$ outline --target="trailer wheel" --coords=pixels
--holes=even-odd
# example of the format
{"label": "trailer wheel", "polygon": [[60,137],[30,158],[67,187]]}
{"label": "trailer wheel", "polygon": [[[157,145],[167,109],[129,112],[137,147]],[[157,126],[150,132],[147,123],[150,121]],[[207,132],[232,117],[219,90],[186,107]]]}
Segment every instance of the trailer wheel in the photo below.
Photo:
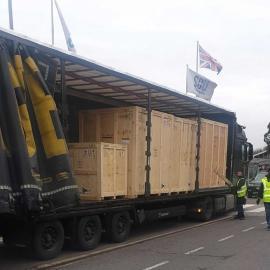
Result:
{"label": "trailer wheel", "polygon": [[114,214],[110,220],[110,223],[108,227],[108,231],[110,239],[114,242],[119,243],[126,241],[129,236],[131,227],[130,215],[129,214],[126,210],[125,212],[122,212]]}
{"label": "trailer wheel", "polygon": [[213,215],[214,210],[213,205],[213,201],[211,197],[208,197],[204,199],[201,203],[202,212],[200,216],[200,220],[205,221],[207,221],[211,219]]}
{"label": "trailer wheel", "polygon": [[99,216],[92,216],[88,217],[84,217],[79,220],[77,228],[76,246],[80,249],[83,250],[90,250],[96,248],[100,241],[102,232],[102,227],[101,222]]}
{"label": "trailer wheel", "polygon": [[62,249],[64,242],[64,230],[62,225],[60,221],[56,221],[54,222],[50,222],[37,224],[34,230],[32,241],[32,247],[35,254],[38,259],[45,260],[51,259],[57,257],[60,253]]}

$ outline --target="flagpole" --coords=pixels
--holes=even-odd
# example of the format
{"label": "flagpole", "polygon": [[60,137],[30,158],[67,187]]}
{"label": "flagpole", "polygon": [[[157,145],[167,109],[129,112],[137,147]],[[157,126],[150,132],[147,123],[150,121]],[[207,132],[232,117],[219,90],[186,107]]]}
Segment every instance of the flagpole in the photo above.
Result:
{"label": "flagpole", "polygon": [[12,29],[14,29],[13,22],[13,15],[12,4],[12,0],[8,0],[8,4],[9,16],[9,25],[10,29],[14,30]]}
{"label": "flagpole", "polygon": [[187,77],[188,69],[188,65],[186,65],[186,96],[188,92],[187,81]]}
{"label": "flagpole", "polygon": [[196,71],[198,74],[198,59],[199,45],[199,41],[197,41],[197,46],[196,59]]}
{"label": "flagpole", "polygon": [[54,11],[53,4],[53,0],[51,0],[51,35],[52,45],[54,45]]}

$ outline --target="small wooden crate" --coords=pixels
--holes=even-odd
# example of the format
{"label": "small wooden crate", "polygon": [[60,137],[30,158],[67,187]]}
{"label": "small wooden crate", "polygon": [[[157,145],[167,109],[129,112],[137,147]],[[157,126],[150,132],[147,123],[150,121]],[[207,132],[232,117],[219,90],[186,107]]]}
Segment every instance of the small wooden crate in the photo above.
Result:
{"label": "small wooden crate", "polygon": [[86,200],[99,200],[109,198],[114,198],[118,196],[127,196],[127,146],[123,145],[106,143],[71,143],[69,146],[69,150],[72,166],[77,183],[81,190],[81,199]]}

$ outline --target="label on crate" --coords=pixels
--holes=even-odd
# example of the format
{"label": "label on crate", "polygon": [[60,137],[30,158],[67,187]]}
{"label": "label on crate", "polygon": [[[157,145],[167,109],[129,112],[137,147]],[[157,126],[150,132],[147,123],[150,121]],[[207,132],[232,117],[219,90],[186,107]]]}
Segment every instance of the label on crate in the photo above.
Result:
{"label": "label on crate", "polygon": [[122,139],[121,142],[123,144],[129,144],[130,140],[131,139]]}

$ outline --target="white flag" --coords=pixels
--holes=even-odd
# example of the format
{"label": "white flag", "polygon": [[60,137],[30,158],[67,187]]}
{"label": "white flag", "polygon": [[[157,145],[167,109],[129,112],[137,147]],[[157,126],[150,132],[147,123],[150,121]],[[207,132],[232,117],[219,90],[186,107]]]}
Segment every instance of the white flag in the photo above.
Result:
{"label": "white flag", "polygon": [[58,13],[62,26],[66,41],[67,46],[69,51],[76,53],[76,51],[74,45],[72,41],[70,32],[69,31],[65,21],[62,13],[58,4],[56,0],[54,0]]}
{"label": "white flag", "polygon": [[187,67],[187,71],[186,82],[187,92],[194,93],[196,96],[207,100],[210,101],[213,94],[215,87],[216,89],[217,84],[214,82],[188,68]]}

